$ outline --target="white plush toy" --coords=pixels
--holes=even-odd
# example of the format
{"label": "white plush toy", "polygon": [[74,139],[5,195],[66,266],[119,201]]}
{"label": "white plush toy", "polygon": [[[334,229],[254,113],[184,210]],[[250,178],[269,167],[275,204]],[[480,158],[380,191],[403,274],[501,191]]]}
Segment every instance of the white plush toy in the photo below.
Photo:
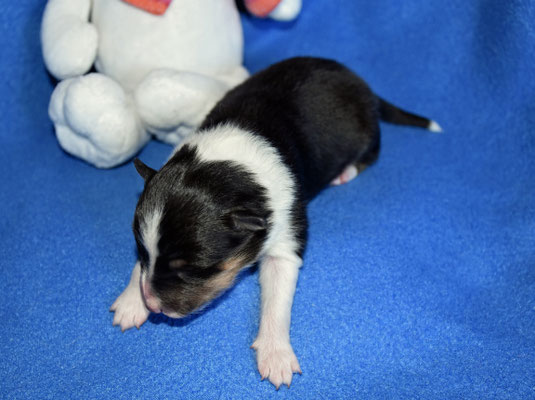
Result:
{"label": "white plush toy", "polygon": [[[133,156],[150,138],[150,133],[166,143],[175,144],[199,125],[212,107],[229,89],[243,81],[249,75],[242,65],[243,42],[240,18],[234,0],[49,0],[43,16],[41,36],[44,59],[49,72],[60,81],[52,94],[49,109],[59,143],[68,152],[98,167],[105,168],[116,166]],[[300,10],[301,0],[275,0],[279,5],[270,11],[273,17],[282,20],[293,19]],[[98,72],[85,75],[94,66]],[[254,4],[266,0],[251,0]]]}

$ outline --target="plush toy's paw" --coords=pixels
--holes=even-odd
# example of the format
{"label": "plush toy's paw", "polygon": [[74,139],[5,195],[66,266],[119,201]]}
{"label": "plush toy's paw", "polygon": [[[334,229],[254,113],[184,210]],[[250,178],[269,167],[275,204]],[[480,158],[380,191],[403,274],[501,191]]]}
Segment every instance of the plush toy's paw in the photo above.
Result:
{"label": "plush toy's paw", "polygon": [[90,10],[90,1],[72,2],[57,0],[49,0],[44,13],[41,34],[41,39],[45,63],[50,73],[60,80],[82,75],[88,72],[96,59],[98,42],[98,33],[96,27],[88,21]]}
{"label": "plush toy's paw", "polygon": [[289,387],[293,377],[293,373],[302,373],[297,359],[290,344],[288,343],[278,343],[274,341],[258,338],[251,347],[257,351],[257,366],[262,379],[267,378],[278,390],[281,384],[285,384]]}
{"label": "plush toy's paw", "polygon": [[134,109],[131,101],[117,83],[104,75],[95,73],[85,76],[62,81],[56,88],[52,96],[49,108],[49,114],[55,125],[57,138],[61,146],[68,152],[100,168],[108,168],[118,165],[134,155],[149,139],[148,133],[144,130]]}
{"label": "plush toy's paw", "polygon": [[110,308],[110,311],[115,312],[113,323],[114,326],[119,325],[122,331],[135,327],[138,328],[148,319],[149,311],[144,304],[140,289],[135,287],[131,283],[116,300]]}
{"label": "plush toy's paw", "polygon": [[96,58],[97,51],[98,35],[96,29],[92,24],[79,22],[81,23],[71,25],[57,40],[50,40],[50,44],[44,48],[43,53],[48,56],[44,57],[48,70],[58,79],[64,79],[82,75],[88,72],[92,66]]}
{"label": "plush toy's paw", "polygon": [[211,77],[189,72],[183,72],[167,69],[160,69],[152,72],[140,83],[135,92],[135,100],[138,112],[143,122],[147,127],[158,139],[171,144],[177,144],[187,135],[199,126],[213,106],[223,97],[229,87],[225,84]]}
{"label": "plush toy's paw", "polygon": [[247,69],[240,65],[235,68],[231,71],[225,74],[218,75],[217,79],[226,84],[229,88],[229,89],[234,87],[240,84],[246,80],[250,75]]}

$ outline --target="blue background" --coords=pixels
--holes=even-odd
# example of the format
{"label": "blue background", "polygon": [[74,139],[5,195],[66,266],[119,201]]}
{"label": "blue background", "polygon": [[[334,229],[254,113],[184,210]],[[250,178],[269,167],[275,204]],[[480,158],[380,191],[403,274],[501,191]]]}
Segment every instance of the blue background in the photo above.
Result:
{"label": "blue background", "polygon": [[[305,0],[300,18],[291,24],[243,18],[245,37],[245,64],[252,72],[294,54],[336,58],[363,76],[378,94],[407,109],[438,120],[446,132],[440,136],[416,129],[383,124],[383,148],[379,161],[350,184],[324,191],[310,206],[310,241],[296,291],[291,331],[292,343],[304,373],[277,393],[268,381],[260,382],[252,349],[259,318],[259,290],[255,268],[242,274],[237,285],[200,316],[180,321],[152,315],[143,328],[122,333],[111,325],[113,316],[107,310],[126,285],[136,257],[130,222],[142,184],[131,163],[111,170],[98,170],[64,153],[58,145],[46,110],[54,84],[45,71],[40,53],[39,32],[44,1],[21,0],[0,5],[0,112],[1,118],[0,263],[1,267],[0,398],[28,398],[177,398],[181,399],[328,398],[472,398],[535,399],[535,85],[535,4],[527,0],[457,0],[420,2],[376,0]],[[153,140],[139,155],[149,165],[160,167],[172,149]]]}

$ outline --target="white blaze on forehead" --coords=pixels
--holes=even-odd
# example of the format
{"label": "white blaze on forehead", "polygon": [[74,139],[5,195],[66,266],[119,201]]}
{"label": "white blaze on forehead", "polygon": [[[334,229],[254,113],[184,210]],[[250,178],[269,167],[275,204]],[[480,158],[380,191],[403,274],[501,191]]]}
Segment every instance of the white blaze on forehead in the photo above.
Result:
{"label": "white blaze on forehead", "polygon": [[158,244],[160,237],[159,228],[163,213],[162,208],[155,208],[150,214],[143,217],[140,222],[140,230],[143,243],[148,253],[149,257],[148,276],[152,276],[156,260],[159,254],[158,248]]}
{"label": "white blaze on forehead", "polygon": [[256,182],[267,190],[268,204],[273,213],[271,222],[272,228],[263,249],[265,251],[269,249],[271,254],[276,253],[286,254],[296,251],[297,247],[292,230],[291,217],[291,212],[295,196],[294,178],[276,149],[261,137],[231,124],[226,124],[192,135],[184,141],[182,145],[196,146],[198,155],[202,161],[230,161],[242,166],[249,172],[253,173]]}

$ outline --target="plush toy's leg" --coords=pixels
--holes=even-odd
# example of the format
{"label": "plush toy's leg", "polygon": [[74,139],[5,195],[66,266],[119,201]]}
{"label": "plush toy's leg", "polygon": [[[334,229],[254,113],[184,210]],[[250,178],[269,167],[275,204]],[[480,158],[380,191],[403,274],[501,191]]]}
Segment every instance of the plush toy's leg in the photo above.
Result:
{"label": "plush toy's leg", "polygon": [[150,137],[143,127],[135,111],[132,100],[127,95],[119,84],[102,74],[94,73],[82,77],[70,79],[60,82],[52,95],[49,107],[49,115],[55,125],[56,133],[60,145],[68,152],[100,168],[108,168],[118,165],[131,157],[148,141]]}
{"label": "plush toy's leg", "polygon": [[225,83],[229,86],[229,89],[234,87],[241,83],[249,77],[249,72],[242,66],[238,66],[231,72],[224,75],[219,75],[217,78]]}
{"label": "plush toy's leg", "polygon": [[[138,112],[147,129],[159,139],[170,144],[177,144],[186,136],[198,127],[212,108],[224,95],[230,89],[229,85],[219,80],[203,75],[190,72],[185,72],[168,69],[160,69],[152,72],[140,83],[135,92],[135,100]],[[238,73],[235,77],[228,78],[234,81],[241,79]],[[240,75],[243,77],[243,70]]]}

